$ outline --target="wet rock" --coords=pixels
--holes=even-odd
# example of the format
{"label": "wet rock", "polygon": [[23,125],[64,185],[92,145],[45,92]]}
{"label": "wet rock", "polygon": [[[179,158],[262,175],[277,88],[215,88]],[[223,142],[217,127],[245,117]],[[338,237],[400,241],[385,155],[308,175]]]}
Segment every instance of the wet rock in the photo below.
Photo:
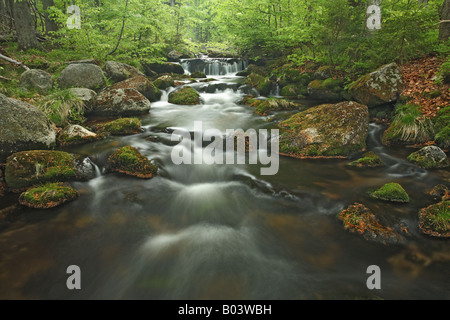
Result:
{"label": "wet rock", "polygon": [[359,203],[355,203],[339,213],[338,217],[343,223],[345,230],[361,235],[364,239],[375,242],[381,243],[387,245],[400,243],[403,239],[400,233],[396,232],[393,228],[383,225],[371,211],[370,209]]}
{"label": "wet rock", "polygon": [[245,79],[245,83],[251,86],[256,89],[259,93],[260,95],[265,96],[269,95],[272,87],[272,83],[269,78],[266,77],[262,75],[255,73],[250,73]]}
{"label": "wet rock", "polygon": [[315,80],[309,83],[307,89],[308,97],[313,100],[332,101],[337,101],[342,100],[341,92],[343,91],[342,85],[342,81],[333,79],[329,78],[325,80]]}
{"label": "wet rock", "polygon": [[93,129],[100,134],[108,134],[116,136],[121,136],[137,134],[142,132],[141,121],[137,118],[121,118],[116,120],[94,126]]}
{"label": "wet rock", "polygon": [[53,83],[52,76],[48,73],[42,70],[34,69],[25,71],[20,78],[19,86],[25,89],[30,89],[45,94],[49,92],[53,87]]}
{"label": "wet rock", "polygon": [[144,76],[135,76],[123,81],[116,83],[108,89],[135,89],[147,98],[150,102],[154,102],[159,101],[162,95],[161,91],[147,78]]}
{"label": "wet rock", "polygon": [[142,155],[137,149],[130,146],[124,146],[113,153],[108,159],[108,166],[110,171],[140,178],[148,179],[154,177],[157,173],[157,167],[151,163],[152,162]]}
{"label": "wet rock", "polygon": [[373,198],[380,200],[401,203],[406,203],[410,202],[410,197],[400,184],[396,183],[388,183],[376,190],[369,193],[369,195]]}
{"label": "wet rock", "polygon": [[423,168],[428,169],[442,168],[449,167],[450,163],[447,156],[443,150],[436,146],[428,146],[421,149],[420,150],[409,155],[407,159],[411,162]]}
{"label": "wet rock", "polygon": [[346,163],[347,167],[354,168],[371,168],[382,167],[386,165],[380,158],[380,157],[373,152],[367,152],[360,158],[347,164]]}
{"label": "wet rock", "polygon": [[111,88],[107,88],[99,93],[97,97],[95,106],[89,113],[89,114],[105,116],[131,116],[147,114],[151,107],[151,103],[145,96],[135,89],[129,88],[121,88],[117,89]]}
{"label": "wet rock", "polygon": [[42,183],[51,182],[62,182],[79,180],[80,173],[76,165],[76,160],[74,156],[66,152],[56,151],[37,150],[33,151],[24,151],[12,154],[7,160],[5,172],[6,184],[13,189],[18,189]]}
{"label": "wet rock", "polygon": [[192,87],[186,86],[173,91],[169,94],[169,97],[168,102],[173,104],[182,105],[195,105],[200,103],[200,96],[198,92],[194,89]]}
{"label": "wet rock", "polygon": [[343,102],[336,104],[326,104],[314,107],[302,112],[296,114],[279,124],[280,132],[280,153],[288,156],[300,158],[307,157],[346,157],[353,153],[362,151],[366,146],[366,142],[369,124],[369,115],[367,107],[355,102]]}
{"label": "wet rock", "polygon": [[105,73],[108,78],[115,82],[119,82],[125,80],[129,78],[140,76],[144,76],[145,75],[136,68],[130,65],[113,61],[107,61],[104,66],[104,69],[103,67]]}
{"label": "wet rock", "polygon": [[403,85],[402,73],[399,67],[396,63],[390,63],[392,64],[385,65],[373,72],[361,77],[349,86],[349,93],[355,101],[368,106],[370,108],[380,105],[397,101],[400,95]]}
{"label": "wet rock", "polygon": [[450,200],[450,189],[446,186],[442,184],[439,184],[432,188],[428,193],[428,194],[436,200],[440,200],[444,201],[446,200]]}
{"label": "wet rock", "polygon": [[66,67],[61,73],[60,77],[58,79],[58,83],[61,88],[68,88],[77,87],[86,88],[94,90],[97,90],[105,86],[105,76],[101,68],[95,64],[85,63],[80,63],[76,64],[71,64]]}
{"label": "wet rock", "polygon": [[206,74],[205,73],[200,71],[196,71],[196,72],[191,73],[190,77],[193,78],[207,78]]}
{"label": "wet rock", "polygon": [[56,134],[53,126],[44,113],[32,105],[18,100],[12,99],[0,94],[0,162],[4,162],[8,156],[15,152],[32,149],[48,149],[56,144]]}
{"label": "wet rock", "polygon": [[301,105],[284,99],[268,98],[270,99],[262,100],[258,100],[261,101],[257,106],[255,110],[255,113],[263,116],[271,114],[274,112],[281,111],[300,110],[304,107]]}
{"label": "wet rock", "polygon": [[49,183],[42,186],[32,188],[22,193],[19,198],[19,203],[24,206],[32,208],[41,209],[46,209],[53,208],[74,200],[78,197],[79,194],[78,191],[68,186],[66,186],[61,183]]}
{"label": "wet rock", "polygon": [[179,74],[183,75],[184,71],[183,67],[179,64],[166,62],[167,63],[144,63],[142,64],[145,71],[145,74],[149,76],[154,73],[159,74]]}
{"label": "wet rock", "polygon": [[418,220],[419,218],[419,228],[422,233],[433,237],[442,238],[450,238],[450,201],[446,200],[441,202],[422,209],[419,213]]}
{"label": "wet rock", "polygon": [[174,87],[175,86],[175,82],[173,78],[172,77],[168,75],[165,75],[158,78],[154,81],[154,85],[158,88],[162,90],[164,90],[170,87]]}
{"label": "wet rock", "polygon": [[81,144],[88,143],[97,140],[102,137],[79,125],[70,125],[65,128],[62,131],[59,135],[58,139],[60,146],[76,145]]}

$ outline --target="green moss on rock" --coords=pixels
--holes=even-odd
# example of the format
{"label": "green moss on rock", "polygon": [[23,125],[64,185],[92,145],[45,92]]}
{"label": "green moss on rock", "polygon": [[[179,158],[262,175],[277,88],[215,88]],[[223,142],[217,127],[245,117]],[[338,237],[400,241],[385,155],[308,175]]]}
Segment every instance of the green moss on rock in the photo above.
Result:
{"label": "green moss on rock", "polygon": [[95,130],[101,134],[108,134],[116,136],[120,136],[137,134],[142,132],[141,121],[137,118],[119,118],[119,119],[109,122],[102,124],[94,126]]}
{"label": "green moss on rock", "polygon": [[298,110],[302,108],[302,106],[284,99],[268,98],[270,99],[262,100],[262,102],[258,104],[255,110],[255,113],[261,115],[267,115],[273,112],[279,111]]}
{"label": "green moss on rock", "polygon": [[157,167],[155,166],[135,148],[130,146],[124,146],[113,153],[108,159],[108,164],[111,171],[140,178],[148,179],[152,177],[157,174]]}
{"label": "green moss on rock", "polygon": [[196,71],[196,72],[191,73],[190,77],[195,79],[198,78],[207,78],[206,74],[200,71]]}
{"label": "green moss on rock", "polygon": [[181,88],[170,93],[169,96],[168,102],[173,104],[182,105],[195,105],[200,103],[200,95],[194,88],[187,86]]}
{"label": "green moss on rock", "polygon": [[443,201],[437,204],[430,205],[430,206],[423,209],[419,212],[419,228],[421,232],[427,235],[440,238],[450,238],[450,201],[446,200],[448,201]]}
{"label": "green moss on rock", "polygon": [[373,152],[367,152],[360,158],[347,164],[348,167],[363,168],[373,168],[385,166],[385,164],[380,158],[380,157]]}
{"label": "green moss on rock", "polygon": [[428,146],[423,148],[418,151],[411,154],[407,157],[407,160],[423,168],[427,169],[431,169],[444,168],[449,166],[450,164],[446,154],[438,147],[434,146]]}
{"label": "green moss on rock", "polygon": [[69,181],[77,178],[77,171],[74,157],[69,153],[58,151],[40,151],[27,151],[16,153],[8,157],[5,172],[7,186],[13,189],[19,189],[40,183],[64,181]]}
{"label": "green moss on rock", "polygon": [[373,198],[385,201],[395,202],[402,203],[406,203],[410,202],[410,197],[400,184],[396,183],[388,183],[380,188],[372,192],[370,192],[370,196]]}
{"label": "green moss on rock", "polygon": [[79,195],[78,191],[70,187],[65,186],[61,183],[48,183],[41,186],[37,186],[22,193],[19,198],[19,204],[32,208],[46,209],[51,208],[62,205],[67,202],[75,200]]}

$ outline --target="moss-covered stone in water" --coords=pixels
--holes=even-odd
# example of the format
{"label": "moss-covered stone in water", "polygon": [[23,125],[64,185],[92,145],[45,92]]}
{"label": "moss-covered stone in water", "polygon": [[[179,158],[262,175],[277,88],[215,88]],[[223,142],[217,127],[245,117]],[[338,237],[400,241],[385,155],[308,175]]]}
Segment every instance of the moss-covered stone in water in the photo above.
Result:
{"label": "moss-covered stone in water", "polygon": [[386,244],[397,243],[401,240],[401,236],[388,227],[381,224],[369,209],[360,203],[355,203],[339,213],[338,217],[343,223],[346,230],[352,233],[356,233],[362,235],[365,239]]}
{"label": "moss-covered stone in water", "polygon": [[196,78],[207,78],[206,74],[200,71],[196,71],[196,72],[191,73],[190,77],[195,79]]}
{"label": "moss-covered stone in water", "polygon": [[141,121],[137,118],[121,118],[116,120],[103,124],[96,126],[96,130],[101,133],[106,133],[117,136],[137,134],[142,132]]}
{"label": "moss-covered stone in water", "polygon": [[266,100],[262,100],[262,102],[258,104],[258,105],[255,110],[255,113],[261,115],[267,115],[274,111],[298,110],[302,108],[302,106],[284,99],[280,99],[270,98]]}
{"label": "moss-covered stone in water", "polygon": [[400,184],[396,183],[390,183],[386,184],[380,188],[370,193],[370,197],[381,200],[393,202],[406,203],[410,202],[410,197]]}
{"label": "moss-covered stone in water", "polygon": [[380,158],[380,157],[373,152],[368,152],[363,155],[363,157],[356,160],[347,164],[348,167],[363,168],[372,168],[385,166],[385,164]]}
{"label": "moss-covered stone in water", "polygon": [[407,160],[423,168],[428,169],[444,168],[449,166],[450,163],[445,153],[439,148],[435,146],[427,146],[418,151],[413,153],[408,156]]}
{"label": "moss-covered stone in water", "polygon": [[108,165],[112,171],[140,178],[148,179],[152,177],[157,174],[157,167],[155,166],[135,148],[128,146],[124,146],[113,153],[108,159]]}
{"label": "moss-covered stone in water", "polygon": [[259,74],[253,73],[250,74],[250,75],[246,77],[245,82],[245,83],[250,85],[258,91],[261,95],[266,96],[270,94],[272,83],[269,78],[263,76]]}
{"label": "moss-covered stone in water", "polygon": [[200,96],[198,92],[194,89],[192,87],[186,86],[170,93],[169,96],[168,102],[173,104],[182,105],[195,105],[200,103]]}
{"label": "moss-covered stone in water", "polygon": [[437,204],[434,204],[426,208],[422,209],[419,213],[419,228],[421,231],[423,233],[430,236],[442,238],[450,238],[450,201],[446,200],[448,201],[443,201]]}
{"label": "moss-covered stone in water", "polygon": [[40,151],[27,151],[16,153],[8,157],[5,172],[7,186],[13,189],[18,189],[41,183],[63,181],[69,181],[77,178],[77,170],[75,166],[75,160],[73,156],[65,152],[57,151]]}
{"label": "moss-covered stone in water", "polygon": [[30,189],[27,191],[22,193],[19,198],[19,203],[27,207],[45,209],[52,208],[63,204],[67,202],[75,200],[79,196],[78,191],[70,187],[65,186],[61,183],[47,183],[47,184]]}

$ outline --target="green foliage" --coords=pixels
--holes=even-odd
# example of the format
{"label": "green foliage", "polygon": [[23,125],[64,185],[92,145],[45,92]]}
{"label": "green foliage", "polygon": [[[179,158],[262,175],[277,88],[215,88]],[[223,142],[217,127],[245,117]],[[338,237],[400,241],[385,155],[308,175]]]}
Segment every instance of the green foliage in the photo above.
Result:
{"label": "green foliage", "polygon": [[85,105],[83,101],[79,98],[75,96],[71,93],[69,89],[57,89],[37,102],[37,107],[45,113],[49,119],[57,125],[63,125],[67,122],[71,122],[78,123],[83,121],[83,116],[85,109]]}
{"label": "green foliage", "polygon": [[433,137],[434,137],[434,126],[432,121],[422,114],[418,106],[409,104],[397,107],[395,115],[390,126],[383,136],[383,141],[388,142],[418,143],[425,142]]}

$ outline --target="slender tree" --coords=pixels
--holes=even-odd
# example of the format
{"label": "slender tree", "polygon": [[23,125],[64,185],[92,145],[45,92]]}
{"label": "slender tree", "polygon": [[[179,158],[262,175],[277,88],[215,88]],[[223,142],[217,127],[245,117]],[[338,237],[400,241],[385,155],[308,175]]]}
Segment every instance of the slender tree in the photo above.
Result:
{"label": "slender tree", "polygon": [[440,20],[439,35],[439,40],[442,41],[446,41],[449,39],[450,35],[450,0],[444,0],[443,6],[441,8],[440,12],[440,16],[441,22]]}

